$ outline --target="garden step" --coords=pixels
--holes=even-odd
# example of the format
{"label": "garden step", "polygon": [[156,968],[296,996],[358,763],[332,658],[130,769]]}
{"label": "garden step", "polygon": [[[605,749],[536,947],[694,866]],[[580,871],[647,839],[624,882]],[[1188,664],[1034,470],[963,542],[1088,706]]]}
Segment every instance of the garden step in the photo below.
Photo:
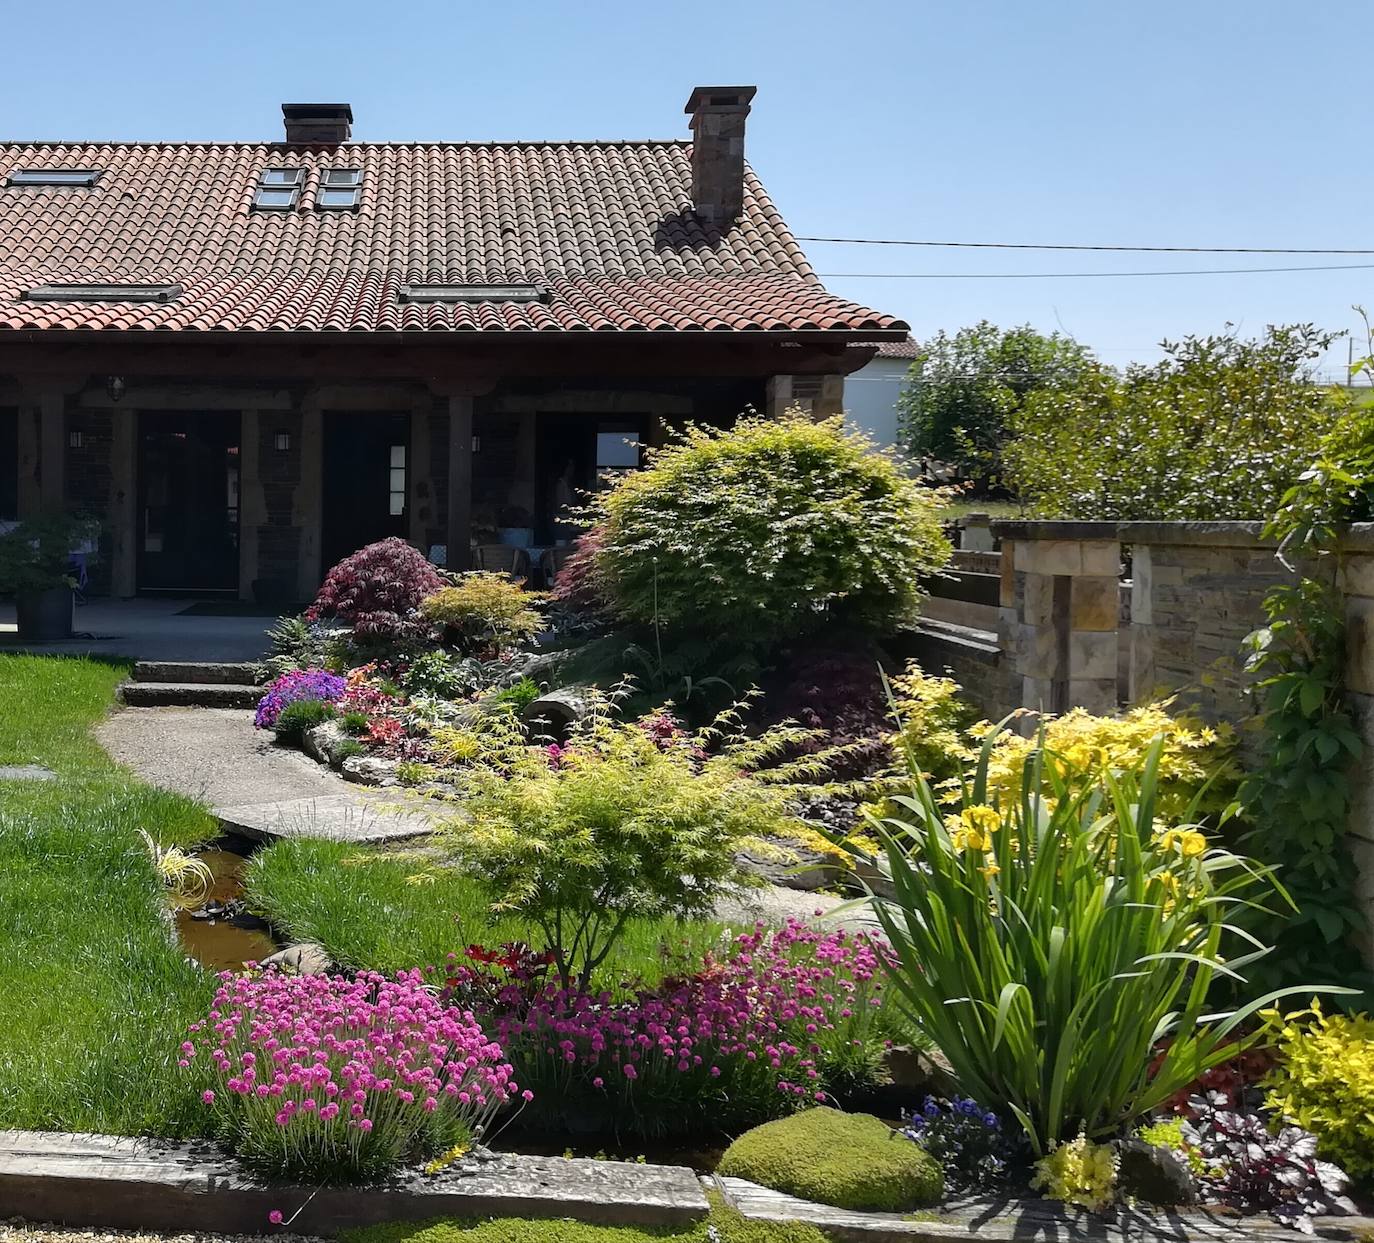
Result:
{"label": "garden step", "polygon": [[251,663],[232,662],[144,661],[139,661],[134,666],[132,677],[135,682],[232,685],[252,685],[257,679],[258,667]]}
{"label": "garden step", "polygon": [[119,698],[125,705],[135,707],[162,707],[253,708],[262,696],[262,688],[249,684],[227,684],[221,683],[129,681],[119,687]]}

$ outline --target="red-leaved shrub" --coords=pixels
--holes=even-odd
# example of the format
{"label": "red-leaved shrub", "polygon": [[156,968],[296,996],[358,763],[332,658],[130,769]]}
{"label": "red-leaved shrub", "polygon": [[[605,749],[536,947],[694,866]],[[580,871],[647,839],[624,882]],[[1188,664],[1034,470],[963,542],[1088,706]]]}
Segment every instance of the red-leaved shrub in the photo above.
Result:
{"label": "red-leaved shrub", "polygon": [[358,635],[382,638],[403,638],[421,635],[427,627],[415,614],[420,601],[445,585],[441,576],[420,552],[397,536],[368,545],[342,560],[330,570],[318,594],[305,615],[310,622],[330,617],[351,626]]}
{"label": "red-leaved shrub", "polygon": [[559,570],[552,584],[551,597],[556,603],[589,617],[605,616],[611,612],[608,596],[597,563],[597,557],[605,539],[606,531],[604,526],[595,526],[578,538],[572,552]]}

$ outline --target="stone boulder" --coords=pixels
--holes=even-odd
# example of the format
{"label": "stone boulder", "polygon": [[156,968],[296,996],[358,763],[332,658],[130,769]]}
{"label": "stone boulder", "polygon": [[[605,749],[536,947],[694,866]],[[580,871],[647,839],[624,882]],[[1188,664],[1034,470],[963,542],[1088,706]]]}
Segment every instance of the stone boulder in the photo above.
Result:
{"label": "stone boulder", "polygon": [[1140,1138],[1113,1141],[1118,1161],[1118,1186],[1122,1193],[1145,1203],[1158,1206],[1184,1206],[1196,1203],[1198,1196],[1194,1176],[1185,1163],[1169,1148],[1152,1145]]}

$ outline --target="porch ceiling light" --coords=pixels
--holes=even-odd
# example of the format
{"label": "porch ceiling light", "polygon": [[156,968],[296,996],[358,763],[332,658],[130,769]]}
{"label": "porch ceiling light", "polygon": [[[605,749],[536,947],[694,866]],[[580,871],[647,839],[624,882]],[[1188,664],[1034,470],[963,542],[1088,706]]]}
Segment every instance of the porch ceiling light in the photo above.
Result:
{"label": "porch ceiling light", "polygon": [[112,375],[107,378],[106,387],[106,392],[112,402],[118,403],[124,395],[126,390],[126,382],[123,376]]}
{"label": "porch ceiling light", "polygon": [[400,287],[399,301],[421,303],[432,302],[461,303],[510,302],[549,302],[550,296],[546,289],[536,284],[512,284],[414,285],[407,284]]}

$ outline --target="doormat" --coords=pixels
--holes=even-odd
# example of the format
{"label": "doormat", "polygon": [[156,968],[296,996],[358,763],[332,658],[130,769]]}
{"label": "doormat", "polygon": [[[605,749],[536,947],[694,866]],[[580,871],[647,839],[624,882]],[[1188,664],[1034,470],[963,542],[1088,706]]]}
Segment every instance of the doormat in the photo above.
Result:
{"label": "doormat", "polygon": [[219,617],[251,617],[274,618],[298,611],[289,606],[271,606],[248,601],[201,601],[192,604],[178,612],[178,616]]}

